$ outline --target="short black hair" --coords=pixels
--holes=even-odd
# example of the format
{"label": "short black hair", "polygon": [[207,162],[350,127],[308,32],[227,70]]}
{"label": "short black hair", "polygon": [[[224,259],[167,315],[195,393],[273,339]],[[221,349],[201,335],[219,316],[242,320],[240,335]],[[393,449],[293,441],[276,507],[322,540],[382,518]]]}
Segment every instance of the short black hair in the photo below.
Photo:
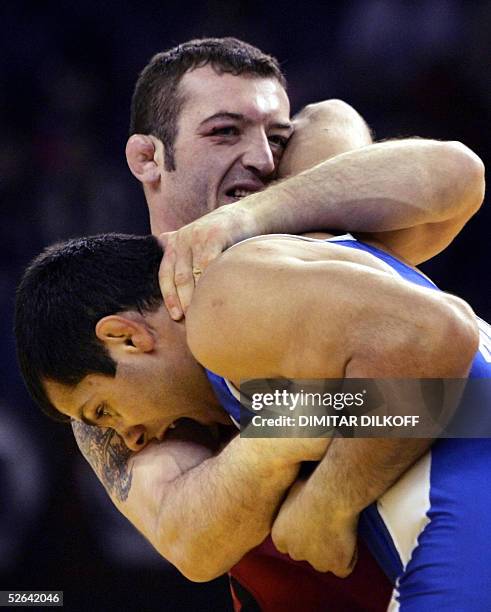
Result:
{"label": "short black hair", "polygon": [[155,236],[137,236],[118,234],[105,234],[89,237],[72,239],[46,248],[27,268],[17,290],[14,325],[19,365],[28,390],[43,411],[56,420],[70,421],[50,403],[43,384],[46,379],[75,387],[88,373],[100,373],[115,377],[117,365],[95,334],[96,323],[103,317],[127,310],[150,311],[163,304],[158,279],[158,272],[163,252]]}
{"label": "short black hair", "polygon": [[170,171],[175,170],[174,145],[177,134],[177,122],[185,98],[179,90],[180,81],[186,72],[210,64],[217,73],[230,73],[237,76],[243,74],[266,78],[276,78],[286,89],[286,80],[276,59],[247,43],[232,37],[224,38],[207,38],[190,40],[173,48],[155,55],[139,75],[132,98],[130,121],[130,135],[137,133],[154,135],[163,142],[165,154],[165,168]]}

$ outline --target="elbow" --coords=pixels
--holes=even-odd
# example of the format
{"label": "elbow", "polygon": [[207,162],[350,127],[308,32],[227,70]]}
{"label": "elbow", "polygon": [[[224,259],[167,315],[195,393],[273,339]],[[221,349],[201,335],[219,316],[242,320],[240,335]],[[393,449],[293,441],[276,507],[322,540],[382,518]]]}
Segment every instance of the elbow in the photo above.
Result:
{"label": "elbow", "polygon": [[166,540],[158,543],[155,547],[158,553],[178,569],[181,574],[189,580],[193,582],[207,582],[216,579],[229,570],[233,563],[229,566],[225,566],[225,559],[219,559],[218,550],[208,547],[204,547],[197,541],[191,541],[191,539],[175,539],[171,545],[166,537]]}
{"label": "elbow", "polygon": [[443,310],[438,316],[438,320],[434,321],[432,326],[435,331],[432,360],[441,364],[442,370],[440,376],[444,378],[458,378],[467,376],[473,360],[479,347],[479,332],[474,312],[468,304],[456,296],[446,295]]}
{"label": "elbow", "polygon": [[457,365],[464,370],[464,374],[467,375],[477,352],[479,348],[479,330],[475,314],[469,305],[459,298],[455,297],[453,299],[456,318],[452,325],[455,344],[454,351],[457,360]]}
{"label": "elbow", "polygon": [[198,558],[194,558],[188,555],[188,556],[175,559],[171,561],[183,576],[193,582],[201,583],[211,581],[219,577],[225,573],[228,569],[218,568],[210,559]]}
{"label": "elbow", "polygon": [[480,157],[464,144],[455,141],[437,143],[440,147],[440,153],[448,163],[448,174],[449,180],[447,188],[452,190],[455,209],[455,216],[465,215],[469,218],[478,211],[483,202],[485,189],[485,167]]}

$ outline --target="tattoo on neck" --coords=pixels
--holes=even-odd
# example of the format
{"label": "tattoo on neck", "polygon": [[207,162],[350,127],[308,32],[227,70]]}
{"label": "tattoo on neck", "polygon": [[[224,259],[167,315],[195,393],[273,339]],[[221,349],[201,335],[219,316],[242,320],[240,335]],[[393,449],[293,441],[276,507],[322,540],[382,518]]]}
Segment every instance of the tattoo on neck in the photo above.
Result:
{"label": "tattoo on neck", "polygon": [[132,482],[132,468],[128,466],[128,462],[133,453],[129,450],[120,436],[113,429],[104,429],[87,425],[78,421],[72,421],[72,427],[78,446],[111,497],[116,498],[120,503],[127,500]]}

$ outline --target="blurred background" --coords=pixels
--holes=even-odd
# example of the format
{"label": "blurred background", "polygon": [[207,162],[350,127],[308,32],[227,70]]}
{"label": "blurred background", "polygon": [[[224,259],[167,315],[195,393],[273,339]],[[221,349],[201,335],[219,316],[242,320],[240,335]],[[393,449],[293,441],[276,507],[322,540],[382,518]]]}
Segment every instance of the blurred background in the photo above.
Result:
{"label": "blurred background", "polygon": [[[113,509],[76,448],[68,427],[50,422],[32,406],[17,372],[11,328],[14,290],[24,265],[44,246],[60,238],[106,231],[148,232],[147,215],[142,192],[126,167],[124,156],[131,92],[138,73],[154,53],[194,37],[231,35],[245,39],[279,58],[288,78],[293,110],[299,110],[304,104],[330,97],[343,98],[363,114],[379,139],[414,135],[465,142],[486,161],[491,161],[489,133],[491,100],[491,2],[382,0],[269,3],[243,0],[194,2],[83,0],[76,2],[3,2],[0,8],[0,186],[2,218],[0,225],[1,374],[0,403],[0,589],[64,589],[67,610],[229,610],[226,580],[196,586],[179,577]],[[491,302],[489,276],[491,207],[485,205],[446,252],[422,268],[442,287],[467,299],[481,316],[491,320]]]}

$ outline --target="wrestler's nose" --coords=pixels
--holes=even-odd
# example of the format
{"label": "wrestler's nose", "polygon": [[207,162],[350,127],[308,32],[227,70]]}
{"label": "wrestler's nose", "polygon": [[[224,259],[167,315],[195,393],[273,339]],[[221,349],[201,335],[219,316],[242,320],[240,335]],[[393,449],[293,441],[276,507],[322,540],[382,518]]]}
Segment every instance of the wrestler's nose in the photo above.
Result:
{"label": "wrestler's nose", "polygon": [[148,442],[148,435],[146,429],[143,425],[138,425],[126,428],[118,432],[122,437],[125,443],[129,450],[136,452],[143,449]]}
{"label": "wrestler's nose", "polygon": [[259,176],[263,177],[267,177],[273,173],[275,169],[275,160],[267,137],[265,133],[257,134],[250,140],[249,145],[243,156],[243,162],[244,166],[252,171]]}

